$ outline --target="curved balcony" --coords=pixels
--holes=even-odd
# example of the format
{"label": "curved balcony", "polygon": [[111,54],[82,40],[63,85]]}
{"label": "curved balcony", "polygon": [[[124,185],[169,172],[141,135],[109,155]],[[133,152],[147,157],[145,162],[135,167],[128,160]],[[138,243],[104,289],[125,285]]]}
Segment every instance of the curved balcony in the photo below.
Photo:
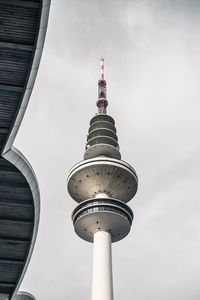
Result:
{"label": "curved balcony", "polygon": [[72,218],[75,230],[78,235],[83,239],[90,242],[93,242],[93,236],[95,232],[100,231],[107,231],[111,233],[112,241],[113,243],[122,239],[129,233],[133,218],[133,213],[129,206],[122,202],[116,199],[110,198],[94,198],[83,202],[76,207],[72,214]]}

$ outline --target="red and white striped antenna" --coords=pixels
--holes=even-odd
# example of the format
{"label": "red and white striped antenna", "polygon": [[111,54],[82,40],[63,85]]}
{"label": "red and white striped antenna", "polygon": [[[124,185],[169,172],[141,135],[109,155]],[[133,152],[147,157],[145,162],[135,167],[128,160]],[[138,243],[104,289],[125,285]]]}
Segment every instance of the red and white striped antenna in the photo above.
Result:
{"label": "red and white striped antenna", "polygon": [[106,81],[104,79],[104,58],[101,58],[100,61],[100,80],[98,82],[98,99],[97,103],[98,111],[99,114],[105,114],[107,113],[106,109],[108,105],[108,102],[106,98]]}
{"label": "red and white striped antenna", "polygon": [[101,58],[100,60],[101,66],[100,64],[101,68],[101,80],[104,80],[104,58]]}

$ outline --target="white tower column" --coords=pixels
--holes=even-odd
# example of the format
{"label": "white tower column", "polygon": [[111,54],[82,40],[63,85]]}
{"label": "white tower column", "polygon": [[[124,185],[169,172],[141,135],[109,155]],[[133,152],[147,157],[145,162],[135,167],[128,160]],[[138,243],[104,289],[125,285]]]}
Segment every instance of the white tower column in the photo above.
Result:
{"label": "white tower column", "polygon": [[113,289],[112,270],[112,266],[111,243],[111,236],[109,232],[103,231],[99,231],[94,234],[93,249],[93,267],[92,290],[92,300],[113,300]]}

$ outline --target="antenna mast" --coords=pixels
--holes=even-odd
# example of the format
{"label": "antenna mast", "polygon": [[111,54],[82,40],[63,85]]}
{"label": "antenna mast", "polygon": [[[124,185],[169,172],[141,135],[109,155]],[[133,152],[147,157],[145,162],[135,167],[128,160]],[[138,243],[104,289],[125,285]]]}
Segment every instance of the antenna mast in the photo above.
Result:
{"label": "antenna mast", "polygon": [[106,81],[104,79],[104,60],[102,57],[100,60],[100,80],[98,82],[98,99],[97,104],[98,110],[98,114],[106,114],[107,112],[106,107],[107,109],[108,103],[108,101],[106,99]]}

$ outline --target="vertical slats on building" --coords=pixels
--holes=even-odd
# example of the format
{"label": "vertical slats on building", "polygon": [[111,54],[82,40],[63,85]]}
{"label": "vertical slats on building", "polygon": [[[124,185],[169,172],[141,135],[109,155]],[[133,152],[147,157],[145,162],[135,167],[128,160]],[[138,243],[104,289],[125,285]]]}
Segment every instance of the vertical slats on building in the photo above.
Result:
{"label": "vertical slats on building", "polygon": [[[32,64],[39,27],[42,0],[1,0],[0,3],[0,154],[7,139],[18,112],[26,86]],[[26,180],[17,168],[0,156],[0,299],[10,298],[22,273],[29,249],[33,232],[34,216],[34,208],[32,194],[29,186]]]}

